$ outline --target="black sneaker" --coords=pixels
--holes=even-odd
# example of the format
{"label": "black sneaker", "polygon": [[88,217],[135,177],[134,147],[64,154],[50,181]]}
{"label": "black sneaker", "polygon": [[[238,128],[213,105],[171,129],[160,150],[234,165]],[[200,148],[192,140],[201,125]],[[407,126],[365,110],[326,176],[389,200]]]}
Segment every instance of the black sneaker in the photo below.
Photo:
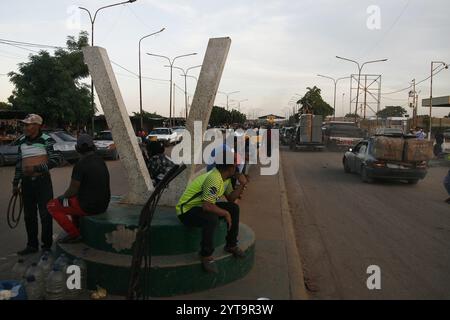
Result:
{"label": "black sneaker", "polygon": [[38,249],[33,247],[27,246],[26,248],[16,253],[21,256],[32,254],[38,252]]}
{"label": "black sneaker", "polygon": [[205,272],[214,274],[218,274],[218,268],[214,260],[202,260],[202,267]]}

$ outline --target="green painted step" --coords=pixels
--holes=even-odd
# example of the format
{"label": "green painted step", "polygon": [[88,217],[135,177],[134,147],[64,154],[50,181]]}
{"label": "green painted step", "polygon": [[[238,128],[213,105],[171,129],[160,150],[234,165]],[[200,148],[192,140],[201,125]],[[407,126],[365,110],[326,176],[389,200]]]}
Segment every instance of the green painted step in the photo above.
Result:
{"label": "green painted step", "polygon": [[[219,274],[215,275],[205,273],[202,269],[196,250],[192,253],[163,256],[152,256],[152,266],[147,286],[147,293],[153,297],[165,297],[191,293],[209,289],[223,285],[244,277],[251,269],[254,262],[255,240],[254,232],[247,225],[241,224],[239,235],[240,241],[239,246],[245,251],[246,257],[242,259],[237,259],[223,250],[223,246],[218,246],[214,252],[214,256],[219,269]],[[88,274],[87,279],[89,289],[95,289],[98,284],[111,294],[126,295],[128,286],[130,268],[132,256],[102,251],[89,247],[82,243],[77,244],[57,244],[57,254],[63,252],[70,257],[80,257],[84,259],[87,265]]]}
{"label": "green painted step", "polygon": [[[80,223],[80,228],[84,243],[91,248],[109,252],[127,255],[132,254],[132,245],[134,241],[142,206],[123,204],[119,204],[119,198],[115,197],[112,200],[106,213],[98,215],[83,217]],[[201,239],[201,228],[189,228],[183,225],[178,219],[174,208],[157,206],[152,223],[151,236],[151,251],[153,256],[166,255],[175,255],[194,252],[198,251]],[[227,226],[224,220],[221,219],[216,231],[214,241],[215,246],[223,246],[225,243],[225,239],[227,231]]]}

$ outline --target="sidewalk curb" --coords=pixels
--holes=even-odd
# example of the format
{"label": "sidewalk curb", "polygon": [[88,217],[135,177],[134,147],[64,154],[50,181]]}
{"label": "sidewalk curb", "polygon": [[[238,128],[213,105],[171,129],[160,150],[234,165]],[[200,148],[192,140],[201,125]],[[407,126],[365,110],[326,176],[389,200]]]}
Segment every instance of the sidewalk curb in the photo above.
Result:
{"label": "sidewalk curb", "polygon": [[302,263],[296,241],[293,225],[293,221],[291,215],[291,211],[288,202],[283,170],[280,162],[279,173],[279,178],[282,222],[284,231],[284,237],[286,245],[286,250],[288,265],[288,273],[290,289],[290,295],[292,300],[307,300],[309,297],[306,290]]}

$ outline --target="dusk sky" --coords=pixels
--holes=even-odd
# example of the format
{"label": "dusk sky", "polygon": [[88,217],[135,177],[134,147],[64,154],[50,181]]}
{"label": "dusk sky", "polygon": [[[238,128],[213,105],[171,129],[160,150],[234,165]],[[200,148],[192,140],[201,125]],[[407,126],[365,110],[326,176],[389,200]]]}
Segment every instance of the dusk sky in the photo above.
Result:
{"label": "dusk sky", "polygon": [[[450,45],[448,38],[450,23],[448,16],[450,5],[449,0],[399,0],[393,1],[337,0],[313,0],[283,1],[279,0],[211,1],[174,1],[138,0],[134,3],[111,8],[99,12],[95,26],[95,44],[106,48],[112,61],[135,73],[138,73],[138,41],[141,36],[166,28],[161,34],[144,40],[142,48],[143,76],[151,78],[168,80],[170,70],[164,67],[167,61],[144,54],[148,52],[172,57],[198,51],[197,56],[179,59],[175,65],[184,68],[201,64],[209,38],[229,36],[232,42],[219,90],[228,92],[241,91],[230,98],[237,100],[249,99],[241,104],[241,111],[261,115],[269,112],[285,116],[289,102],[294,94],[304,95],[307,87],[316,85],[322,89],[323,97],[328,103],[333,104],[333,86],[330,80],[319,78],[317,74],[341,78],[357,72],[356,64],[336,59],[337,55],[360,61],[388,58],[387,62],[366,65],[362,73],[382,74],[382,94],[381,107],[388,105],[400,105],[408,108],[408,89],[392,95],[388,93],[407,87],[413,78],[419,81],[429,77],[431,60],[450,62]],[[0,4],[0,39],[64,46],[67,35],[77,35],[80,30],[91,30],[86,13],[78,10],[79,5],[92,10],[115,2],[110,0],[94,1],[51,0],[33,1],[18,0],[12,1],[2,0]],[[0,43],[0,101],[6,101],[13,88],[5,73],[16,70],[18,63],[27,61],[30,51]],[[167,81],[145,79],[143,83],[143,100],[145,111],[168,115],[169,86]],[[138,78],[120,67],[113,66],[129,113],[139,110]],[[349,111],[349,80],[339,82],[337,93],[337,115],[341,116]],[[434,77],[434,96],[450,95],[450,70],[444,70]],[[373,4],[380,10],[379,30],[369,28],[366,21],[372,16],[366,10]],[[175,115],[179,116],[184,107],[184,94],[179,88],[176,93]],[[429,97],[430,80],[418,84],[419,100]],[[173,71],[176,85],[183,88],[185,83],[178,71]],[[188,93],[194,95],[195,79],[188,79]],[[217,94],[216,105],[225,105],[225,95]],[[448,114],[450,110],[435,108],[434,115]],[[419,108],[419,114],[427,113],[429,109]],[[190,74],[197,76],[200,68]]]}

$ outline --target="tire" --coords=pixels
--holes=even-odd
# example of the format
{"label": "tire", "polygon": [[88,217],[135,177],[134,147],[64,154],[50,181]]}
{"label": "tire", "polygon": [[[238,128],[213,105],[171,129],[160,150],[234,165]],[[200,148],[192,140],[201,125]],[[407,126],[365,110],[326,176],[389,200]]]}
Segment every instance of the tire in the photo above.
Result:
{"label": "tire", "polygon": [[416,185],[419,181],[419,179],[410,179],[406,182],[408,182],[408,184],[412,185]]}
{"label": "tire", "polygon": [[344,157],[343,163],[344,169],[345,174],[346,173],[351,173],[351,168],[348,166],[347,161]]}
{"label": "tire", "polygon": [[367,170],[365,166],[362,166],[361,169],[361,180],[364,182],[369,184],[373,182],[373,179],[368,177],[367,172]]}
{"label": "tire", "polygon": [[6,164],[5,163],[3,155],[0,155],[0,167],[2,167]]}

